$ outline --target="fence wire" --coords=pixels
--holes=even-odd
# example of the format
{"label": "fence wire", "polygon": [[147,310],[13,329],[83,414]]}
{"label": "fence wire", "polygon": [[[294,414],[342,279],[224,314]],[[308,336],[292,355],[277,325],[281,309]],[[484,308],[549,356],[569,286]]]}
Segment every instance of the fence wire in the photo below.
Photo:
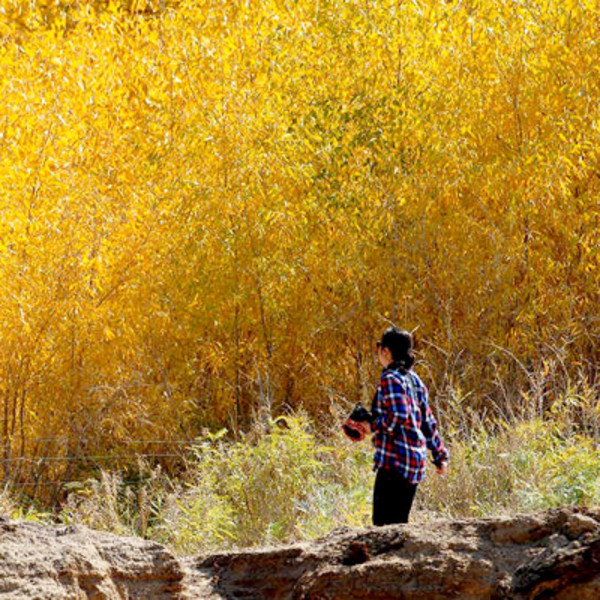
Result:
{"label": "fence wire", "polygon": [[[17,464],[21,465],[28,464],[41,467],[48,463],[75,462],[130,461],[142,458],[152,459],[171,458],[184,458],[184,451],[200,444],[198,440],[137,440],[125,440],[119,443],[145,445],[180,446],[180,452],[137,453],[112,455],[108,454],[55,455],[47,456],[19,456],[0,458],[0,464],[9,465]],[[36,487],[63,486],[71,484],[84,484],[86,480],[78,479],[50,480],[33,480],[21,481],[10,479],[0,479],[0,487],[7,489],[14,487]],[[60,438],[37,438],[33,441],[42,442],[66,442],[67,440]],[[94,440],[79,440],[83,442],[89,442]]]}

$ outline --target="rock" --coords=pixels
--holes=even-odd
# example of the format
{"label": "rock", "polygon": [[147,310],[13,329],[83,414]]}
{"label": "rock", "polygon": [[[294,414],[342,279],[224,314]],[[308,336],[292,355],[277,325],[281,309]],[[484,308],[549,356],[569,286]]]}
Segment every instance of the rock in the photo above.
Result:
{"label": "rock", "polygon": [[495,543],[500,545],[521,544],[534,542],[546,537],[551,533],[556,524],[550,523],[538,516],[524,516],[519,518],[515,518],[498,521],[492,529],[490,539]]}
{"label": "rock", "polygon": [[182,584],[184,572],[178,560],[161,545],[139,539],[89,530],[83,527],[52,527],[33,522],[10,522],[3,520],[0,525],[0,598],[14,600],[29,598],[54,600],[63,599],[92,599],[96,600],[124,598],[133,599],[172,599],[184,597]]}
{"label": "rock", "polygon": [[561,600],[590,600],[600,598],[600,510],[564,508],[527,515],[454,521],[446,520],[364,529],[340,528],[317,540],[278,548],[265,548],[192,557],[177,558],[161,544],[94,531],[81,527],[55,527],[0,518],[0,599],[64,599],[233,600],[338,600],[349,599],[392,600],[452,600],[530,600],[550,598]]}
{"label": "rock", "polygon": [[441,520],[431,523],[390,526],[360,530],[339,529],[316,541],[274,550],[257,550],[201,557],[189,564],[191,569],[211,580],[211,593],[222,599],[243,598],[249,600],[341,600],[345,599],[400,600],[426,599],[431,600],[483,600],[551,598],[584,600],[600,598],[600,511],[581,509],[554,509],[531,515],[455,521]]}
{"label": "rock", "polygon": [[531,562],[518,568],[515,574],[513,589],[515,598],[577,598],[581,600],[597,600],[600,596],[600,536],[596,535],[584,545],[576,543],[547,554],[543,554]]}
{"label": "rock", "polygon": [[600,529],[598,521],[597,521],[591,517],[578,513],[572,513],[568,518],[564,528],[566,535],[571,539],[575,539],[586,533],[592,532],[596,532]]}

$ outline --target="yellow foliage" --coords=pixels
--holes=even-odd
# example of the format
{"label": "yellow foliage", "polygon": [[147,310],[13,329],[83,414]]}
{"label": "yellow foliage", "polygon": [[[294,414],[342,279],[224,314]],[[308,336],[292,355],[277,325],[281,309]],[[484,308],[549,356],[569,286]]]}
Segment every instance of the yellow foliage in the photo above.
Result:
{"label": "yellow foliage", "polygon": [[[600,224],[597,105],[600,98],[598,23],[594,2],[471,0],[465,2],[337,0],[317,2],[150,0],[7,0],[0,10],[0,281],[2,302],[0,323],[1,435],[4,459],[49,453],[41,438],[59,438],[65,452],[95,451],[139,436],[165,440],[207,426],[244,427],[259,410],[303,406],[321,413],[333,395],[365,400],[377,375],[372,343],[389,321],[419,332],[422,367],[443,407],[445,381],[459,382],[475,412],[484,410],[492,397],[507,410],[519,404],[518,388],[548,355],[557,356],[568,372],[598,369]],[[5,478],[15,474],[7,460]]]}

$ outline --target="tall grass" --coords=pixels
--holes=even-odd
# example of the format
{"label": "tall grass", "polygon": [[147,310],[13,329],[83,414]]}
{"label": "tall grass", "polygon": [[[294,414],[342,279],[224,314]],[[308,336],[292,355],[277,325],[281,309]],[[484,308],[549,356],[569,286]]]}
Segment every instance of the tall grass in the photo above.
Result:
{"label": "tall grass", "polygon": [[[233,442],[224,429],[196,439],[193,456],[178,477],[169,476],[159,468],[141,460],[127,471],[101,471],[96,477],[71,485],[66,503],[52,514],[30,507],[4,489],[0,495],[0,512],[16,517],[86,524],[92,528],[147,537],[170,545],[177,552],[187,554],[285,543],[316,538],[340,526],[369,526],[371,521],[373,446],[368,440],[353,444],[340,431],[344,410],[334,406],[327,421],[316,422],[303,411],[275,419],[255,421],[253,428]],[[437,413],[452,456],[446,476],[438,476],[430,465],[424,482],[419,487],[411,519],[415,524],[437,518],[479,517],[494,514],[536,510],[555,506],[600,504],[600,455],[598,449],[599,413],[597,388],[584,382],[569,385],[543,409],[485,419],[464,410],[468,398],[455,389],[447,411]],[[526,399],[529,405],[543,407],[545,402]]]}
{"label": "tall grass", "polygon": [[[179,480],[167,477],[158,469],[139,463],[137,477],[108,472],[75,488],[58,516],[65,523],[83,523],[95,528],[144,536],[170,545],[178,552],[186,554],[261,545],[271,545],[315,538],[341,526],[370,526],[373,479],[371,444],[367,441],[356,444],[345,439],[337,425],[319,433],[308,415],[300,413],[259,425],[237,442],[227,441],[223,431],[207,435],[196,443],[195,457]],[[551,413],[546,417],[463,429],[450,440],[451,462],[446,476],[437,476],[431,466],[418,492],[411,520],[416,523],[439,517],[468,517],[533,510],[555,506],[600,503],[600,459],[595,438],[588,433],[565,432],[565,422]]]}

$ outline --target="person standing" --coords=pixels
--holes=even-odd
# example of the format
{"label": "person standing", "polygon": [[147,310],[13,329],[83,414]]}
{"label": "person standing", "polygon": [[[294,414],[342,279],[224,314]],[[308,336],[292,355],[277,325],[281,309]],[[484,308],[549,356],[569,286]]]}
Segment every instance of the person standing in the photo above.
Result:
{"label": "person standing", "polygon": [[373,469],[376,473],[373,495],[373,524],[377,526],[395,523],[407,523],[418,484],[424,479],[428,448],[432,454],[434,463],[440,475],[445,473],[449,454],[437,429],[437,424],[428,402],[428,389],[412,368],[414,363],[412,337],[410,333],[390,326],[383,334],[377,345],[378,360],[383,368],[378,388],[372,402],[370,423],[375,449]]}

